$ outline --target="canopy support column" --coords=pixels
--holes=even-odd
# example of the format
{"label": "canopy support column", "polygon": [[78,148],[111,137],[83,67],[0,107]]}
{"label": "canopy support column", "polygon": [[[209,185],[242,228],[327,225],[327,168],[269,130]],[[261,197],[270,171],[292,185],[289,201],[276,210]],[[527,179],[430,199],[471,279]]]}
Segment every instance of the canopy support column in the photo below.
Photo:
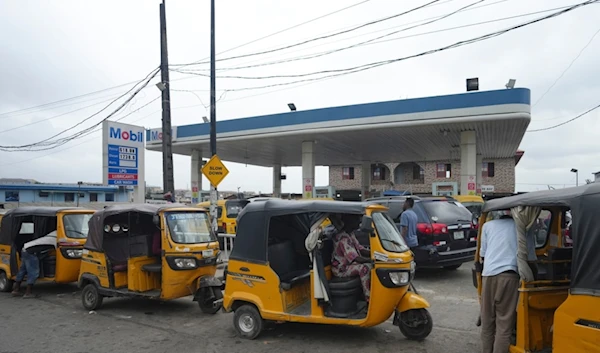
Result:
{"label": "canopy support column", "polygon": [[460,195],[475,195],[477,187],[477,170],[476,166],[477,162],[476,133],[475,131],[461,131],[461,143],[460,147],[461,151],[461,163],[460,168],[461,172],[460,179]]}
{"label": "canopy support column", "polygon": [[281,198],[281,164],[274,164],[273,167],[273,197],[280,198]]}
{"label": "canopy support column", "polygon": [[315,141],[304,141],[302,144],[302,182],[303,198],[314,198],[314,182],[315,170],[314,147]]}
{"label": "canopy support column", "polygon": [[200,202],[199,194],[202,189],[202,169],[203,165],[202,156],[202,150],[193,149],[191,156],[191,179],[192,201],[192,206]]}
{"label": "canopy support column", "polygon": [[369,194],[371,182],[371,163],[369,162],[365,162],[363,161],[361,169],[361,200],[365,201],[365,199],[369,198]]}

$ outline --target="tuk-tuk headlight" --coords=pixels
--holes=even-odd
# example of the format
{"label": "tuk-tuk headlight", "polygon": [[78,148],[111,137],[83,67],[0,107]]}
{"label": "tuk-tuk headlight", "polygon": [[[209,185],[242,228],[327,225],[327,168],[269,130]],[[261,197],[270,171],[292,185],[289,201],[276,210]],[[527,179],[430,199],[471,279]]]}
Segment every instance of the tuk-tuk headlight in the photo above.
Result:
{"label": "tuk-tuk headlight", "polygon": [[399,272],[390,272],[389,275],[391,282],[395,285],[399,286],[408,284],[410,280],[410,276],[409,272],[403,271]]}
{"label": "tuk-tuk headlight", "polygon": [[176,258],[175,260],[174,258],[174,263],[178,268],[183,269],[191,269],[197,267],[196,259],[192,258]]}
{"label": "tuk-tuk headlight", "polygon": [[83,253],[83,250],[81,249],[66,249],[64,252],[65,256],[72,259],[81,258]]}

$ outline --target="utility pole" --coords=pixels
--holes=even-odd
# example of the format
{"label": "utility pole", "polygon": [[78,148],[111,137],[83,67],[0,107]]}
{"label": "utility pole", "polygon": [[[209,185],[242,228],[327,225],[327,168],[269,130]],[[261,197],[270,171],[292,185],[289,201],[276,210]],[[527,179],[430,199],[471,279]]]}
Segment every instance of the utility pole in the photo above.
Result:
{"label": "utility pole", "polygon": [[[211,67],[210,68],[210,139],[211,155],[214,156],[217,154],[216,141],[216,84],[215,53],[215,0],[211,0],[211,47],[210,51],[211,55],[210,62]],[[217,211],[216,207],[217,199],[217,190],[215,186],[211,184],[210,199],[210,212],[213,229],[216,233],[218,229],[217,218]]]}
{"label": "utility pole", "polygon": [[167,42],[166,21],[165,0],[162,0],[160,7],[160,22],[161,44],[161,64],[160,68],[161,72],[162,94],[162,142],[163,164],[163,193],[175,193],[174,186],[172,143],[171,109],[170,104],[170,89],[169,72]]}

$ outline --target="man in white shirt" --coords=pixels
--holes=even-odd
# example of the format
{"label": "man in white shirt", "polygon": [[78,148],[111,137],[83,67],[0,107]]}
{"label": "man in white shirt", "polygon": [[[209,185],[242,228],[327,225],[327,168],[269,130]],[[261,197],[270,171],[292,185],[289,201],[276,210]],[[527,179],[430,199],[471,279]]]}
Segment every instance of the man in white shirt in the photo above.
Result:
{"label": "man in white shirt", "polygon": [[55,230],[45,236],[28,242],[24,244],[21,254],[21,265],[16,277],[12,293],[13,296],[19,296],[21,283],[27,274],[27,284],[26,291],[22,298],[33,298],[36,296],[32,294],[32,288],[39,276],[39,259],[37,255],[40,251],[46,250],[50,248],[56,248],[57,236]]}
{"label": "man in white shirt", "polygon": [[482,278],[481,317],[482,330],[481,334],[483,353],[507,353],[509,350],[511,333],[514,327],[518,297],[519,278],[517,264],[517,235],[515,222],[508,212],[499,219],[486,222],[483,227],[482,232],[480,254],[483,264]]}

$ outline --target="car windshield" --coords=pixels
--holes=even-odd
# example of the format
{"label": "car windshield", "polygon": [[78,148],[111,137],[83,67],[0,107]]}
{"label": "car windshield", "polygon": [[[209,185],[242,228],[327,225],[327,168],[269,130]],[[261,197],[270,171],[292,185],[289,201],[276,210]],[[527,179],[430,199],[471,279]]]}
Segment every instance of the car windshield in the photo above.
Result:
{"label": "car windshield", "polygon": [[63,217],[63,221],[65,233],[68,238],[83,239],[87,238],[89,232],[88,221],[92,218],[92,214],[68,214]]}
{"label": "car windshield", "polygon": [[171,212],[166,214],[167,223],[171,235],[171,239],[176,243],[188,244],[203,243],[215,241],[216,239],[213,233],[211,232],[209,218],[207,214],[203,212]]}
{"label": "car windshield", "polygon": [[384,249],[391,252],[404,252],[410,249],[409,248],[400,234],[396,226],[389,216],[385,213],[379,212],[375,212],[372,216],[374,224]]}
{"label": "car windshield", "polygon": [[241,200],[237,201],[227,201],[226,204],[226,212],[227,218],[236,218],[238,215],[248,202],[248,201],[244,200]]}
{"label": "car windshield", "polygon": [[444,200],[432,201],[422,202],[423,207],[428,215],[431,222],[445,224],[453,224],[471,222],[473,217],[470,211],[462,205],[459,205],[453,202],[449,202]]}

